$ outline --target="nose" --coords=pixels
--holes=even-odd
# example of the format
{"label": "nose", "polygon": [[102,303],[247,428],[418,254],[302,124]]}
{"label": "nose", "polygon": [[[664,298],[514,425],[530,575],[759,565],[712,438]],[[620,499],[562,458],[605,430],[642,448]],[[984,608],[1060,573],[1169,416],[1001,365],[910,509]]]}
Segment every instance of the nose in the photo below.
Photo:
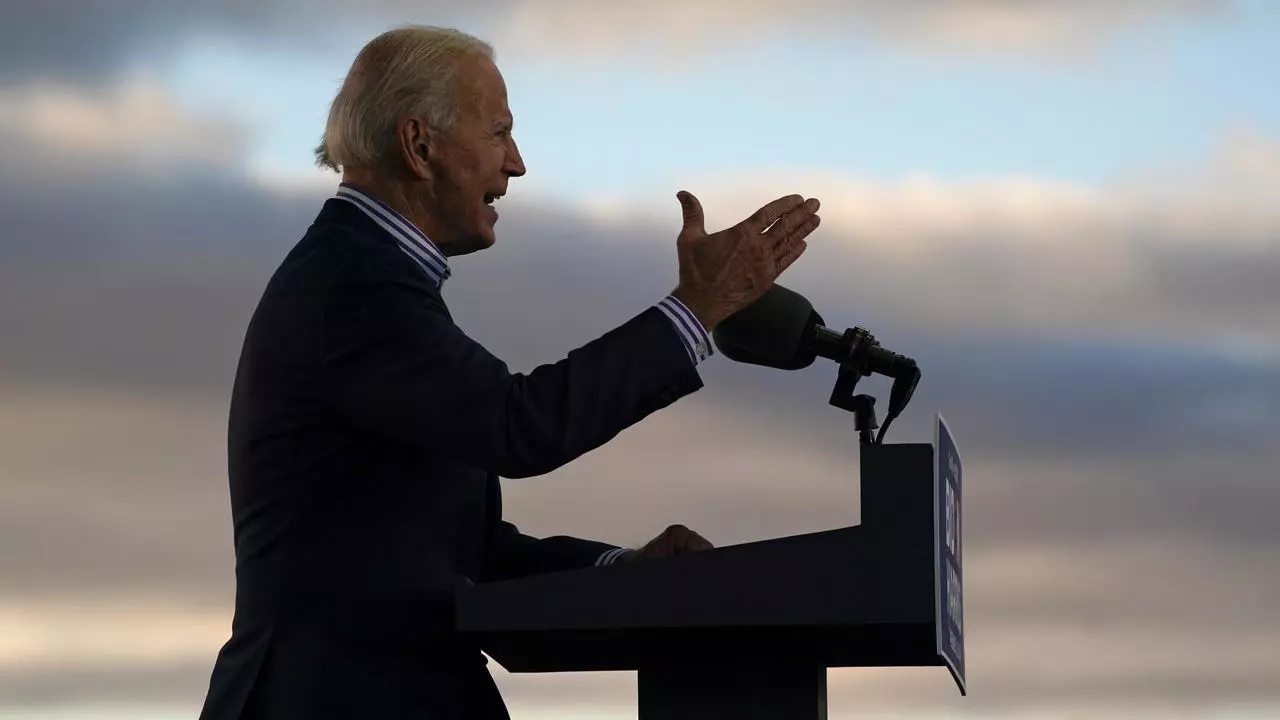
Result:
{"label": "nose", "polygon": [[506,156],[506,161],[503,169],[506,174],[512,177],[523,177],[526,173],[526,168],[516,142],[514,138],[510,138],[508,150]]}

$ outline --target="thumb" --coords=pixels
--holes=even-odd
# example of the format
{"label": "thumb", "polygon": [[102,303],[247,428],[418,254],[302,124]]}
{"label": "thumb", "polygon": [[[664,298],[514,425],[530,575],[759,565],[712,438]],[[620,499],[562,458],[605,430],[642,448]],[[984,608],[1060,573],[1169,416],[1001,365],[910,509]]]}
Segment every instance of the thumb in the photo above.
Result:
{"label": "thumb", "polygon": [[691,231],[699,235],[706,235],[703,211],[702,207],[697,198],[687,191],[679,191],[677,196],[682,208],[684,231]]}

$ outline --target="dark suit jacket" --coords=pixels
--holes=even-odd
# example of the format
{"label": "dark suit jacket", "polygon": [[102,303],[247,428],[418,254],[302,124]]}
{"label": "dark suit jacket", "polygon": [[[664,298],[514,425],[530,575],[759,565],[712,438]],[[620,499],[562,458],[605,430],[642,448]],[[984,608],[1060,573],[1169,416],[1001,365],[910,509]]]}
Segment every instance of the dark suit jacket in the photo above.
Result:
{"label": "dark suit jacket", "polygon": [[429,718],[506,717],[480,652],[453,632],[452,595],[458,585],[588,566],[613,546],[569,537],[534,539],[502,519],[499,477],[526,478],[550,472],[613,438],[620,431],[703,386],[681,340],[662,311],[652,307],[555,363],[518,375],[457,328],[437,287],[380,227],[346,201],[331,199],[270,280],[248,327],[231,399],[228,460],[236,561],[236,605],[231,637],[217,657],[201,719],[246,718]]}

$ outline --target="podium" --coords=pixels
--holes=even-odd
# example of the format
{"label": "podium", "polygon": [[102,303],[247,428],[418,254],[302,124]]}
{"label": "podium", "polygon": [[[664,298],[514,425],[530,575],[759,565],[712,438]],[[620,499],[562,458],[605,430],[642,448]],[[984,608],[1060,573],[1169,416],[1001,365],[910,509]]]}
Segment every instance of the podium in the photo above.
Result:
{"label": "podium", "polygon": [[717,718],[740,720],[800,720],[826,717],[826,669],[835,667],[946,666],[965,695],[961,531],[961,466],[946,422],[938,416],[934,443],[864,444],[860,447],[861,521],[858,525],[625,564],[545,574],[466,587],[456,595],[457,629],[473,638],[494,661],[513,673],[637,671],[639,720],[685,720]]}

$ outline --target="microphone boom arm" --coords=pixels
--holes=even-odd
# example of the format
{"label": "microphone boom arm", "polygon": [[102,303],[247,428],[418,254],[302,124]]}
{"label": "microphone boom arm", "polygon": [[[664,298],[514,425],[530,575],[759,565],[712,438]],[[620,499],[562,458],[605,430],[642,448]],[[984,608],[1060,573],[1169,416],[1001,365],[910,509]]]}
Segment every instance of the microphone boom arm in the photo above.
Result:
{"label": "microphone boom arm", "polygon": [[857,427],[864,442],[871,443],[870,430],[877,427],[872,396],[854,394],[858,381],[874,372],[894,379],[885,420],[874,442],[881,443],[888,426],[906,407],[920,379],[920,372],[915,361],[881,347],[872,334],[861,327],[850,328],[841,333],[825,327],[822,317],[803,296],[776,283],[754,303],[724,320],[712,332],[714,342],[725,355],[740,362],[787,370],[798,370],[809,366],[819,356],[835,361],[839,367],[838,376],[830,397],[830,405],[855,413]]}
{"label": "microphone boom arm", "polygon": [[851,328],[840,334],[817,323],[807,344],[814,355],[833,360],[839,364],[838,374],[829,401],[832,406],[854,413],[856,425],[862,443],[871,444],[870,430],[877,428],[874,410],[875,399],[871,396],[854,394],[858,381],[874,373],[886,374],[894,380],[886,418],[874,442],[881,443],[889,425],[906,407],[920,379],[920,372],[915,361],[881,347],[870,332],[860,327]]}

